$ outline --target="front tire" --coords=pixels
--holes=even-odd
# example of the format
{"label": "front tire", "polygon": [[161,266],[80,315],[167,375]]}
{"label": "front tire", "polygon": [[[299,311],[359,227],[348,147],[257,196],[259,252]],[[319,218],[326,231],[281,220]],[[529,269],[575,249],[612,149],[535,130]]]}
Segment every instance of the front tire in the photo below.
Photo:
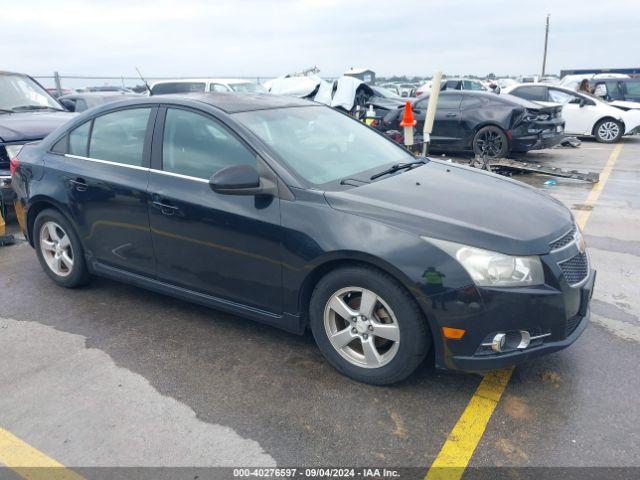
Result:
{"label": "front tire", "polygon": [[46,209],[39,213],[34,223],[33,232],[34,244],[38,258],[42,267],[50,278],[58,285],[68,288],[74,288],[87,284],[90,278],[87,268],[82,245],[74,229],[64,216],[56,210]]}
{"label": "front tire", "polygon": [[624,127],[622,123],[609,117],[608,119],[603,119],[596,123],[594,127],[593,133],[596,140],[601,143],[616,143],[621,139],[624,133]]}
{"label": "front tire", "polygon": [[310,326],[319,348],[329,363],[342,373],[360,382],[377,385],[386,385],[398,382],[411,374],[423,360],[429,349],[431,341],[426,321],[415,301],[406,290],[387,274],[374,268],[361,266],[353,266],[339,269],[329,273],[319,281],[312,295],[310,306]]}
{"label": "front tire", "polygon": [[508,139],[504,131],[500,128],[496,126],[491,125],[480,128],[473,137],[472,146],[473,151],[476,156],[481,156],[485,155],[489,158],[501,158],[507,155],[509,148],[509,144]]}

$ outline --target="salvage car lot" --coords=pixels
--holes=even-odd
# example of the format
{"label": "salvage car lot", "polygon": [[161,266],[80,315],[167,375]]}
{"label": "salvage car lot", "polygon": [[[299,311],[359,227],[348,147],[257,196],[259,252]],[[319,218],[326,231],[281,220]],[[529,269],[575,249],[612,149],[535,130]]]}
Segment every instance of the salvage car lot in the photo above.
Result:
{"label": "salvage car lot", "polygon": [[[242,319],[99,278],[88,287],[74,292],[55,287],[41,269],[31,248],[24,242],[0,250],[3,277],[0,292],[0,350],[10,352],[0,370],[0,427],[68,467],[102,465],[204,466],[215,465],[374,465],[423,467],[432,463],[481,380],[478,375],[438,372],[424,364],[416,374],[397,386],[381,388],[355,383],[335,372],[322,358],[310,335],[298,337]],[[630,137],[619,146],[586,142],[578,149],[557,149],[528,153],[527,159],[565,168],[603,172],[600,185],[560,179],[555,186],[544,186],[549,177],[526,175],[515,178],[545,189],[587,221],[585,235],[598,276],[592,307],[592,324],[577,342],[568,349],[517,367],[471,461],[470,466],[516,465],[521,466],[639,466],[640,436],[634,422],[640,415],[640,378],[635,374],[640,356],[640,290],[635,279],[640,271],[640,197],[640,138]]]}

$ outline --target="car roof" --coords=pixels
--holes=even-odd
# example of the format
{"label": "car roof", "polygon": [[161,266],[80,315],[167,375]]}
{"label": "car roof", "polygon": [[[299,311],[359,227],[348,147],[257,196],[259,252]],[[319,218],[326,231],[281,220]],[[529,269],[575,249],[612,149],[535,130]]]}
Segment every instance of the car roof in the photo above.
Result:
{"label": "car roof", "polygon": [[108,108],[142,104],[187,104],[195,102],[207,104],[227,113],[235,113],[251,111],[293,107],[322,106],[324,105],[295,97],[267,94],[210,93],[196,93],[173,94],[124,99],[110,104]]}

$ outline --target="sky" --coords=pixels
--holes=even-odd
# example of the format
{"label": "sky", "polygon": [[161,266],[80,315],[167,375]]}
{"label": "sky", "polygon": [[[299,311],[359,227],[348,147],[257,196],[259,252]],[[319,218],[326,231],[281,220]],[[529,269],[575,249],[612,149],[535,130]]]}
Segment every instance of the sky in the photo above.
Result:
{"label": "sky", "polygon": [[562,68],[640,67],[640,0],[575,1],[423,0],[379,0],[237,0],[233,1],[197,0],[163,1],[83,0],[0,0],[0,70],[20,71],[34,75],[51,75],[54,70],[63,75],[136,75],[136,65],[147,77],[236,76],[269,78],[315,66],[319,68],[322,76],[338,76],[351,66],[372,68],[378,76],[409,75],[429,76],[439,69],[449,75],[484,74],[511,75],[540,73],[546,13],[551,15],[547,72],[558,73]]}

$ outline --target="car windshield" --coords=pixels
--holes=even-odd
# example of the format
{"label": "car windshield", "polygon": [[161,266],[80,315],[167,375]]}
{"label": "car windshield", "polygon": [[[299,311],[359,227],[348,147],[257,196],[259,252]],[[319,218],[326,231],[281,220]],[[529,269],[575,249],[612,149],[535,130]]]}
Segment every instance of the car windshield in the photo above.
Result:
{"label": "car windshield", "polygon": [[41,87],[29,77],[21,75],[0,75],[0,110],[5,111],[24,111],[44,109],[49,109],[62,110],[61,106]]}
{"label": "car windshield", "polygon": [[309,183],[319,185],[349,178],[362,177],[358,174],[380,171],[394,164],[416,160],[413,156],[404,149],[357,121],[328,107],[310,106],[244,112],[235,114],[236,118],[271,147],[296,174]]}
{"label": "car windshield", "polygon": [[243,93],[268,93],[268,91],[261,85],[254,83],[246,82],[248,83],[243,83],[229,84],[229,85],[233,91]]}

